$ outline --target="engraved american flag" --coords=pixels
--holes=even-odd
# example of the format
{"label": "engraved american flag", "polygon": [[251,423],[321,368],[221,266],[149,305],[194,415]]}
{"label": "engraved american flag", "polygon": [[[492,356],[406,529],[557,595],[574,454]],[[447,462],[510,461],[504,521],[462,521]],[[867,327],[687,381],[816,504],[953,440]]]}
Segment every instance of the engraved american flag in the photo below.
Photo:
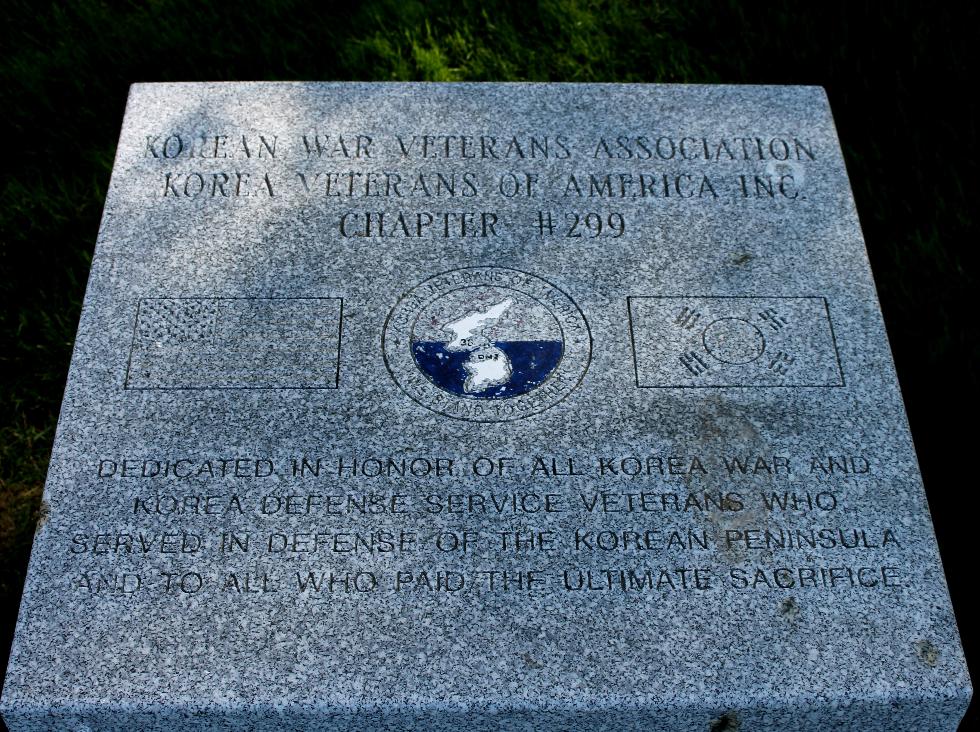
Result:
{"label": "engraved american flag", "polygon": [[137,305],[133,338],[125,381],[127,389],[290,388],[336,388],[338,384],[342,301],[338,298],[142,298]]}

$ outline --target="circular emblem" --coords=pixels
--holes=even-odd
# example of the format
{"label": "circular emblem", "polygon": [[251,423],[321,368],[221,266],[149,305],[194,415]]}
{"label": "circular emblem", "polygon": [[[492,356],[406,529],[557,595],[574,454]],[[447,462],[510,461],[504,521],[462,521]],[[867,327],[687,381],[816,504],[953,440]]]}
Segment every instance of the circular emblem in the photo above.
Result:
{"label": "circular emblem", "polygon": [[741,318],[725,317],[714,321],[708,325],[703,334],[702,340],[706,350],[716,359],[726,364],[743,365],[756,360],[764,353],[766,342],[763,333],[752,323]]}
{"label": "circular emblem", "polygon": [[443,415],[474,421],[489,422],[519,419],[543,411],[562,400],[581,383],[591,358],[591,334],[583,314],[567,294],[540,277],[512,269],[497,267],[471,267],[443,273],[425,280],[403,296],[388,315],[382,338],[385,363],[397,384],[415,401]]}

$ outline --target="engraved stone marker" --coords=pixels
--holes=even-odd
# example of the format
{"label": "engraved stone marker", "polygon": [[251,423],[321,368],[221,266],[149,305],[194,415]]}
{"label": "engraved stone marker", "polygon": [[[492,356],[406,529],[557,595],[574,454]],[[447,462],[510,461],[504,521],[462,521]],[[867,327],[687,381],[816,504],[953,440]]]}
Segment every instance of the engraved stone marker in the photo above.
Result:
{"label": "engraved stone marker", "polygon": [[243,84],[136,84],[130,96],[77,338],[1,705],[11,730],[835,730],[954,729],[972,694],[854,206],[825,94],[819,88],[609,85]]}

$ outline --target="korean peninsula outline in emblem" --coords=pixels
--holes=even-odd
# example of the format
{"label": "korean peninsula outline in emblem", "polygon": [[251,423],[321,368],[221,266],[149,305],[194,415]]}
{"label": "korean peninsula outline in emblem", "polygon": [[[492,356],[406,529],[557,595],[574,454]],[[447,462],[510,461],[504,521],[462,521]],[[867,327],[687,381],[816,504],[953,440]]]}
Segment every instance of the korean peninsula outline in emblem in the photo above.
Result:
{"label": "korean peninsula outline in emblem", "polygon": [[583,379],[591,359],[591,333],[582,312],[566,293],[540,277],[514,269],[488,266],[463,268],[438,274],[420,283],[401,298],[387,317],[382,337],[382,348],[386,366],[399,387],[414,400],[437,413],[469,421],[492,422],[519,419],[543,411],[564,399]]}

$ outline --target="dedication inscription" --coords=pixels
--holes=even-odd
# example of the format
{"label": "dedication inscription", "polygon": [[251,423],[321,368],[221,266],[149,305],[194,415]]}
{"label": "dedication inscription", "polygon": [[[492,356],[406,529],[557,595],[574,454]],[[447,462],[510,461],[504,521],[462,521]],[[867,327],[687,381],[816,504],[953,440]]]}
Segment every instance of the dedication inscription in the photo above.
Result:
{"label": "dedication inscription", "polygon": [[826,97],[820,88],[623,85],[246,83],[135,85],[131,91],[80,324],[0,711],[11,730],[828,730],[954,729],[972,695],[854,206]]}

